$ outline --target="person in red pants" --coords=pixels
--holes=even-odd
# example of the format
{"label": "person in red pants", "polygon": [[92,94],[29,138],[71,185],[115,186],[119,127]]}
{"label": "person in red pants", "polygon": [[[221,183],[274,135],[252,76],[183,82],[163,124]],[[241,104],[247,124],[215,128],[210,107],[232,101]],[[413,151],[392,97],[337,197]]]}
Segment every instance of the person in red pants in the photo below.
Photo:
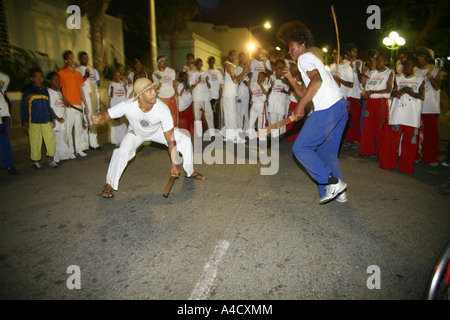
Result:
{"label": "person in red pants", "polygon": [[191,137],[193,136],[194,132],[194,118],[192,106],[193,101],[192,98],[191,88],[188,82],[188,75],[186,72],[182,72],[179,77],[179,82],[177,90],[178,92],[178,99],[180,122],[180,128],[188,131]]}
{"label": "person in red pants", "polygon": [[384,169],[395,170],[398,162],[398,170],[403,173],[410,174],[414,173],[415,158],[418,146],[418,139],[423,101],[425,97],[425,86],[423,78],[414,74],[414,69],[418,64],[417,59],[409,56],[403,65],[403,73],[396,76],[394,88],[392,94],[393,99],[391,107],[389,125],[384,146],[379,159],[379,167]]}
{"label": "person in red pants", "polygon": [[423,135],[422,154],[417,155],[416,160],[423,158],[425,164],[429,164],[434,167],[438,165],[440,151],[439,144],[439,119],[438,119],[440,112],[440,72],[438,68],[429,62],[433,59],[433,55],[430,50],[425,48],[416,53],[419,65],[418,64],[419,69],[416,71],[416,75],[423,77],[425,84],[425,98],[423,103],[422,116],[422,123],[421,134]]}
{"label": "person in red pants", "polygon": [[393,87],[394,77],[394,71],[386,67],[387,59],[385,55],[381,53],[377,56],[376,63],[376,69],[371,72],[368,81],[366,79],[365,88],[362,93],[362,97],[367,99],[362,123],[361,142],[359,152],[359,157],[375,155],[379,157],[382,148],[384,137],[388,123],[389,113],[388,101],[387,100],[390,96]]}

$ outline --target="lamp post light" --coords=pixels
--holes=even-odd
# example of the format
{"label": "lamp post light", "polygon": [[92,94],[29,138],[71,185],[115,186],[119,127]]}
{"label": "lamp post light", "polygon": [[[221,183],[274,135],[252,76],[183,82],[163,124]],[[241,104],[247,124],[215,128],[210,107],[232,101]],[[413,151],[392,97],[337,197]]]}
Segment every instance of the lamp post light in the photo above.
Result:
{"label": "lamp post light", "polygon": [[392,31],[389,35],[389,37],[385,37],[383,40],[383,44],[391,51],[391,62],[394,63],[394,52],[396,52],[401,46],[405,45],[406,41],[404,38],[399,35],[397,31]]}
{"label": "lamp post light", "polygon": [[266,21],[263,25],[257,25],[246,28],[248,29],[249,39],[249,43],[248,48],[250,52],[254,51],[256,48],[255,44],[253,43],[252,42],[252,35],[251,30],[260,28],[264,28],[268,30],[272,28],[270,21]]}

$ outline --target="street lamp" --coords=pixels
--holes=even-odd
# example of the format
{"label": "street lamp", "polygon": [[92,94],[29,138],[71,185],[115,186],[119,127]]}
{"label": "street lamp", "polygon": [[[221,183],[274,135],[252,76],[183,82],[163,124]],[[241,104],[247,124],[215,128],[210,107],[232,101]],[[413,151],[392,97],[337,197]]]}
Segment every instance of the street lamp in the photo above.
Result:
{"label": "street lamp", "polygon": [[246,28],[248,29],[249,37],[249,43],[248,48],[251,52],[255,50],[256,48],[254,44],[252,42],[252,35],[251,30],[260,28],[264,28],[268,30],[272,28],[270,21],[266,21],[263,25],[257,25]]}
{"label": "street lamp", "polygon": [[399,35],[397,31],[392,31],[389,35],[389,37],[385,37],[383,40],[383,44],[390,50],[391,50],[391,57],[393,63],[394,57],[394,52],[396,52],[399,48],[401,46],[405,45],[406,41],[406,40]]}

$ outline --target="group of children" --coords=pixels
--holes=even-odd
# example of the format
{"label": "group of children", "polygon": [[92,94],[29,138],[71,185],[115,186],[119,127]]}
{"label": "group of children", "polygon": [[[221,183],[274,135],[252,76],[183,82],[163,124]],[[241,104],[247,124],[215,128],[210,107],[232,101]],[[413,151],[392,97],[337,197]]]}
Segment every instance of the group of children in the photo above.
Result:
{"label": "group of children", "polygon": [[[331,65],[330,69],[344,96],[349,100],[349,119],[345,135],[344,146],[351,145],[359,149],[358,159],[376,155],[380,168],[392,170],[397,169],[402,173],[413,174],[415,163],[421,161],[432,166],[437,166],[439,159],[439,133],[438,116],[440,112],[439,69],[431,63],[432,59],[432,52],[427,48],[414,53],[403,52],[399,59],[396,70],[388,68],[389,57],[382,53],[377,53],[372,56],[371,62],[365,66],[362,61],[357,59],[358,50],[356,46],[352,44],[346,47],[347,60],[338,59],[343,63]],[[334,57],[340,56],[336,52]]]}
{"label": "group of children", "polygon": [[[414,163],[421,160],[433,166],[437,165],[439,157],[438,115],[440,111],[439,90],[439,69],[430,63],[432,57],[429,50],[421,50],[414,55],[404,53],[396,71],[387,67],[388,58],[381,53],[373,54],[370,63],[364,64],[358,57],[358,48],[352,44],[346,46],[345,61],[340,53],[334,52],[334,63],[328,68],[349,104],[349,118],[344,136],[344,145],[359,148],[359,157],[376,156],[382,169],[394,169],[398,166],[400,172],[410,174],[414,173]],[[157,91],[160,99],[165,101],[171,110],[174,123],[192,135],[194,131],[194,121],[204,121],[208,129],[236,129],[252,139],[256,137],[255,132],[290,115],[299,102],[299,98],[283,74],[288,67],[298,84],[302,86],[302,77],[295,64],[288,60],[277,60],[272,63],[267,59],[262,58],[259,49],[255,54],[254,59],[248,62],[246,55],[232,50],[222,69],[215,69],[215,57],[209,57],[207,69],[203,69],[203,60],[188,53],[186,66],[181,73],[169,68],[165,56],[158,57],[158,68],[150,77],[159,84]],[[48,90],[43,86],[44,78],[43,72],[37,68],[30,73],[32,85],[24,90],[21,109],[22,123],[28,128],[30,136],[31,159],[36,170],[41,167],[42,140],[45,144],[50,167],[57,168],[60,160],[74,159],[77,155],[85,156],[84,150],[101,148],[96,141],[96,135],[89,123],[90,115],[100,111],[99,102],[87,101],[93,98],[83,89],[90,78],[97,86],[90,88],[91,92],[98,87],[100,79],[95,69],[86,71],[87,60],[76,71],[73,53],[67,51],[64,56],[65,68],[47,75]],[[119,64],[107,89],[111,107],[130,98],[133,93],[133,84],[137,79],[148,76],[138,59],[133,62],[134,70],[126,78],[123,66]],[[111,143],[118,146],[128,129],[126,119],[111,119]],[[291,123],[277,134],[293,143],[298,135],[299,127]],[[232,115],[228,106],[230,99],[226,92],[233,92],[235,102]],[[85,53],[79,56],[80,63],[87,58]]]}

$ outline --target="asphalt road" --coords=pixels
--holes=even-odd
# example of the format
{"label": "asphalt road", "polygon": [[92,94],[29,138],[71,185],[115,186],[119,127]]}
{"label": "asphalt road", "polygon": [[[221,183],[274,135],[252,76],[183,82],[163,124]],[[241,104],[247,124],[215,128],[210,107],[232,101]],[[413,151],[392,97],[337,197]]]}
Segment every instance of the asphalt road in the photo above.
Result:
{"label": "asphalt road", "polygon": [[[0,299],[64,299],[85,299],[180,300],[197,299],[220,300],[406,300],[421,299],[435,258],[444,242],[450,235],[450,196],[441,195],[438,191],[450,175],[450,169],[442,166],[435,168],[419,163],[413,176],[379,169],[375,159],[356,160],[357,149],[343,148],[341,152],[341,166],[348,184],[348,202],[320,205],[316,186],[293,158],[290,143],[280,142],[278,174],[269,176],[260,175],[263,164],[196,165],[196,170],[207,175],[207,181],[197,181],[181,178],[175,182],[169,198],[163,198],[162,191],[170,173],[168,152],[160,146],[152,145],[143,147],[125,171],[114,199],[104,199],[100,197],[113,147],[106,142],[107,130],[100,137],[104,150],[87,152],[88,156],[64,164],[59,168],[34,171],[29,160],[27,139],[19,127],[11,129],[18,176],[10,176],[4,169],[0,173]],[[448,143],[450,129],[446,118],[441,121],[443,153]],[[70,285],[80,284],[80,289],[69,289]],[[368,283],[377,286],[369,290]]]}

